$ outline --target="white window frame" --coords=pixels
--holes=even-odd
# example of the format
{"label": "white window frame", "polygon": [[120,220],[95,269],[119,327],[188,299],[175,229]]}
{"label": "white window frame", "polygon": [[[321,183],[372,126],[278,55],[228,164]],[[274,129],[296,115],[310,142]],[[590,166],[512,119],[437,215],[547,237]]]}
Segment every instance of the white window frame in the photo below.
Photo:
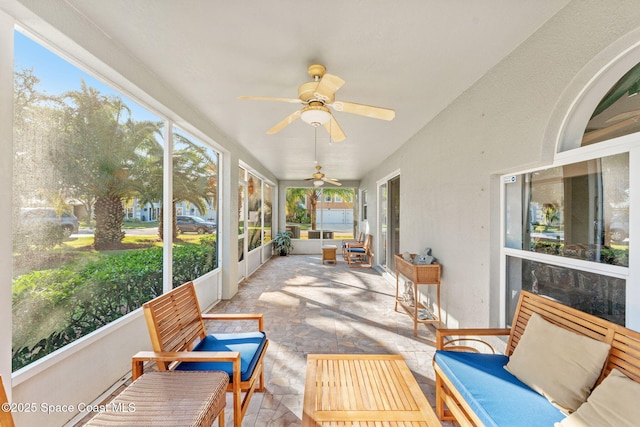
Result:
{"label": "white window frame", "polygon": [[626,280],[625,292],[626,296],[626,328],[640,330],[640,237],[640,222],[630,220],[629,229],[629,267],[623,267],[515,249],[506,247],[505,231],[506,225],[505,209],[506,199],[506,186],[512,176],[534,172],[539,170],[591,160],[626,152],[629,152],[629,188],[630,212],[640,212],[640,133],[635,133],[588,146],[557,153],[553,163],[547,166],[513,172],[501,176],[500,200],[501,212],[500,223],[501,227],[500,286],[501,291],[500,306],[500,322],[501,326],[506,326],[506,305],[507,279],[506,275],[507,257],[517,257],[541,262],[554,265],[622,278]]}

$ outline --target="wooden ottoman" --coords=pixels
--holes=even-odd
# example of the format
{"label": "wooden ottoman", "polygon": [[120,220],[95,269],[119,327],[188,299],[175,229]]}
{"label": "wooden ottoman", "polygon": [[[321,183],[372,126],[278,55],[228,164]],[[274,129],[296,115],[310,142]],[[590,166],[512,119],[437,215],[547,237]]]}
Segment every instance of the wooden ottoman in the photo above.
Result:
{"label": "wooden ottoman", "polygon": [[325,261],[332,261],[335,265],[336,261],[336,256],[337,246],[333,245],[326,245],[322,247],[322,263],[324,264]]}
{"label": "wooden ottoman", "polygon": [[229,376],[226,372],[216,371],[154,371],[143,374],[110,402],[104,405],[104,410],[95,415],[85,426],[187,426],[210,427],[217,417],[219,427],[224,427],[224,410],[226,403],[226,392]]}

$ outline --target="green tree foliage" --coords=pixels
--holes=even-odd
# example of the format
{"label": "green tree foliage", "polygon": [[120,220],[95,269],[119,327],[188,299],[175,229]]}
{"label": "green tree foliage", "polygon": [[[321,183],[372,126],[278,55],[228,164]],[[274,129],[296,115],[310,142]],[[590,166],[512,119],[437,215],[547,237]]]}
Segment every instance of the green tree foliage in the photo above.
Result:
{"label": "green tree foliage", "polygon": [[62,132],[61,105],[58,98],[39,92],[37,88],[39,81],[32,70],[19,70],[14,73],[14,89],[13,176],[13,222],[16,226],[13,235],[14,247],[20,252],[24,253],[35,248],[49,248],[61,242],[63,236],[57,236],[54,229],[29,230],[29,235],[24,234],[25,230],[19,227],[22,221],[20,208],[36,202],[46,206],[63,209],[64,200],[68,197],[68,193],[60,188],[59,183],[62,179],[58,171],[54,166],[55,153],[50,142],[56,140]]}
{"label": "green tree foliage", "polygon": [[[217,198],[217,163],[213,157],[215,153],[203,146],[185,137],[178,133],[174,133],[173,170],[173,239],[177,236],[176,212],[175,205],[179,202],[186,201],[195,206],[201,213],[207,210],[206,201]],[[159,138],[146,138],[143,144],[145,155],[138,158],[132,169],[130,177],[136,196],[141,204],[156,202],[163,200],[163,177],[162,166],[164,150]],[[163,209],[161,208],[158,231],[161,239],[163,238]],[[159,135],[161,131],[160,125],[154,132]]]}
{"label": "green tree foliage", "polygon": [[345,203],[352,204],[354,199],[354,190],[345,188],[325,188],[321,189],[316,187],[310,187],[308,188],[288,188],[286,192],[286,213],[288,218],[300,218],[300,204],[303,203],[306,197],[309,206],[308,213],[312,230],[317,230],[317,221],[316,217],[317,207],[321,194],[333,196],[340,196]]}

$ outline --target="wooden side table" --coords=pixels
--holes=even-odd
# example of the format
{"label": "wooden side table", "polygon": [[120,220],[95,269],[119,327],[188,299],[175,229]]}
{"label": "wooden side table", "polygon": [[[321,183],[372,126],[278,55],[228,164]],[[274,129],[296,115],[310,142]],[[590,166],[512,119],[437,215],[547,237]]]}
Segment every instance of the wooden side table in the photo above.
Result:
{"label": "wooden side table", "polygon": [[[441,265],[437,263],[426,265],[418,265],[405,261],[401,255],[395,254],[396,276],[396,294],[395,311],[398,311],[398,304],[411,316],[414,323],[414,336],[417,336],[417,327],[419,323],[426,324],[437,324],[439,328],[442,326],[441,317],[440,287],[441,273]],[[419,302],[418,285],[432,285],[436,286],[437,300],[437,315]],[[400,297],[399,286],[399,275],[404,276],[408,281],[412,283],[414,300],[413,305],[409,304]],[[415,257],[414,253],[411,258]]]}
{"label": "wooden side table", "polygon": [[216,371],[152,371],[144,374],[126,388],[110,402],[104,405],[104,410],[97,413],[85,426],[149,426],[153,425],[210,427],[217,417],[219,426],[224,426],[224,410],[226,403],[226,392],[229,376],[226,372]]}
{"label": "wooden side table", "polygon": [[333,245],[326,245],[322,247],[322,263],[324,264],[325,261],[331,261],[335,264],[337,262],[336,257],[337,246]]}

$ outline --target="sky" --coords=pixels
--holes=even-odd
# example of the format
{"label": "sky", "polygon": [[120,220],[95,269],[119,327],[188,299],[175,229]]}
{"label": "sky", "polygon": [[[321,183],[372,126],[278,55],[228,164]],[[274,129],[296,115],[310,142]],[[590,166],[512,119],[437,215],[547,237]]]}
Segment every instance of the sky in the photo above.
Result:
{"label": "sky", "polygon": [[[14,31],[14,70],[32,69],[36,77],[40,80],[37,89],[50,95],[58,95],[71,90],[81,90],[81,80],[84,80],[87,86],[96,88],[103,95],[111,95],[120,97],[130,109],[134,120],[139,121],[147,120],[160,122],[160,118],[109,86],[78,68],[59,56],[34,41],[18,31]],[[174,131],[194,141],[196,139],[174,127]],[[210,154],[215,157],[217,156],[214,150],[210,150]]]}
{"label": "sky", "polygon": [[123,99],[132,111],[132,117],[136,120],[148,120],[159,121],[158,117],[107,85],[76,67],[54,53],[43,47],[20,32],[14,31],[15,48],[14,69],[32,69],[40,81],[37,89],[52,95],[58,95],[70,90],[80,90],[82,78],[88,86],[96,88],[104,95],[115,95]]}

